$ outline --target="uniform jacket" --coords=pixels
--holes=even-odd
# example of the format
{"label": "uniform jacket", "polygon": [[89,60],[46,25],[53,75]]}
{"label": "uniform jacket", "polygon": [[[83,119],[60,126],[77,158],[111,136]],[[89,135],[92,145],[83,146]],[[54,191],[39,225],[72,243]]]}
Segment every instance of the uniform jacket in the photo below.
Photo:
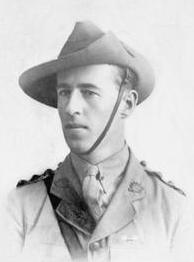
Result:
{"label": "uniform jacket", "polygon": [[68,155],[65,160],[54,172],[54,178],[51,187],[51,193],[59,199],[55,214],[45,187],[44,178],[46,173],[42,176],[15,189],[9,196],[7,207],[6,232],[7,238],[9,245],[8,251],[9,259],[16,261],[17,255],[20,260],[31,261],[52,262],[72,261],[69,250],[69,245],[74,246],[74,240],[71,233],[68,229],[64,232],[66,236],[65,242],[60,230],[56,215],[67,225],[70,226],[87,241],[87,256],[89,261],[128,261],[132,262],[151,261],[190,261],[192,254],[192,250],[190,238],[191,228],[190,214],[188,211],[186,198],[183,193],[174,187],[164,182],[158,174],[149,170],[137,160],[131,152],[125,175],[101,220],[94,226],[93,221],[86,211],[82,208],[81,191],[81,187],[79,182],[73,171],[70,159]]}

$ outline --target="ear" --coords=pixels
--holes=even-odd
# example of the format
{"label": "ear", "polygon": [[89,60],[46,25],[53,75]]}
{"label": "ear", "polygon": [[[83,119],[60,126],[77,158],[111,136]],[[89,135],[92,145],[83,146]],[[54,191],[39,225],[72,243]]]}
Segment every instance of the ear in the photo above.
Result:
{"label": "ear", "polygon": [[120,107],[120,112],[119,112],[121,116],[122,119],[123,117],[123,119],[128,117],[132,113],[136,106],[138,101],[138,95],[137,91],[133,90],[126,89],[126,91],[124,93]]}

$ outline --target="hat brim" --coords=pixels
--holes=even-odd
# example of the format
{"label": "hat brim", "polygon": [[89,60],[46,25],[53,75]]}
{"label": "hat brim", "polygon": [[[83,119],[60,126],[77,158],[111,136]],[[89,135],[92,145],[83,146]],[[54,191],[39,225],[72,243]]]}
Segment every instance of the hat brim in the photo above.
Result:
{"label": "hat brim", "polygon": [[87,47],[54,60],[36,66],[24,72],[19,79],[19,83],[24,92],[31,97],[36,100],[49,106],[57,108],[56,74],[61,71],[76,67],[100,64],[107,64],[120,66],[129,68],[135,72],[138,78],[137,84],[135,88],[138,94],[138,105],[149,96],[153,89],[154,85],[154,74],[152,69],[146,59],[141,55],[137,53],[126,45],[122,43],[110,32]]}

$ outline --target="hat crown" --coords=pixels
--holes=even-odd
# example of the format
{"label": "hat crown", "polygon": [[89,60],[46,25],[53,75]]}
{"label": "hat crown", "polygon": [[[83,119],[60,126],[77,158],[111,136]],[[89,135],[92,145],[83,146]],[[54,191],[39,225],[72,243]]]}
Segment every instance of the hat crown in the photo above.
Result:
{"label": "hat crown", "polygon": [[75,25],[73,30],[62,49],[59,55],[59,58],[61,58],[67,55],[80,50],[86,47],[90,44],[95,41],[99,38],[104,34],[105,34],[101,29],[96,26],[96,25],[89,21],[85,21],[81,22],[77,22]]}

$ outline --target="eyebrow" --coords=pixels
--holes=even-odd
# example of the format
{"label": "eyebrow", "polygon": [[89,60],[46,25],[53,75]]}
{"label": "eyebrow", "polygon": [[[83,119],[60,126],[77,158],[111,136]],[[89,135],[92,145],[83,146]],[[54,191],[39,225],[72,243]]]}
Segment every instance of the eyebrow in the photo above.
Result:
{"label": "eyebrow", "polygon": [[71,86],[69,84],[65,83],[60,83],[56,85],[56,89],[63,88],[71,88]]}
{"label": "eyebrow", "polygon": [[[81,88],[90,88],[99,90],[101,89],[97,86],[93,84],[89,83],[82,83],[78,84],[78,87]],[[62,88],[72,88],[72,86],[67,83],[59,83],[56,87],[57,89]]]}

